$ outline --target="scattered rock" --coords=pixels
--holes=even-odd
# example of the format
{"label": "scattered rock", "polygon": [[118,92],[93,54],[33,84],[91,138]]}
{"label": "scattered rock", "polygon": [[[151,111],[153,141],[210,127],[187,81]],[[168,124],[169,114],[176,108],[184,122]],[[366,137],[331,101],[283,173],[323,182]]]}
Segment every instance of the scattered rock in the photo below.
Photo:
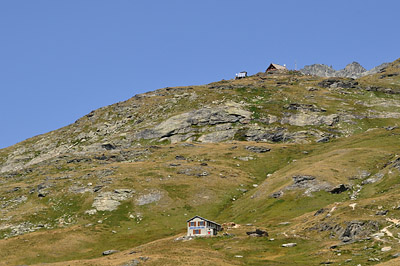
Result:
{"label": "scattered rock", "polygon": [[256,146],[246,146],[245,149],[246,149],[253,152],[258,153],[263,153],[268,152],[272,149]]}
{"label": "scattered rock", "polygon": [[199,177],[208,176],[210,173],[204,169],[205,168],[194,166],[196,167],[192,167],[180,169],[177,172],[177,174],[181,174],[189,176],[195,176]]}
{"label": "scattered rock", "polygon": [[393,258],[397,258],[400,257],[400,253],[396,253],[392,255]]}
{"label": "scattered rock", "polygon": [[85,214],[92,215],[96,214],[97,212],[97,210],[96,209],[93,209],[85,211]]}
{"label": "scattered rock", "polygon": [[287,244],[282,244],[282,247],[293,247],[297,246],[297,243],[285,243]]}
{"label": "scattered rock", "polygon": [[104,256],[113,254],[119,252],[118,250],[107,250],[103,252],[102,255]]}
{"label": "scattered rock", "polygon": [[387,252],[393,249],[389,246],[387,246],[382,248],[381,249],[382,252]]}
{"label": "scattered rock", "polygon": [[389,126],[384,128],[387,129],[385,130],[391,131],[399,127],[395,126]]}
{"label": "scattered rock", "polygon": [[388,214],[389,211],[387,210],[382,210],[378,211],[374,214],[377,215],[384,216]]}
{"label": "scattered rock", "polygon": [[254,160],[254,157],[248,156],[242,156],[235,158],[242,161],[247,161]]}
{"label": "scattered rock", "polygon": [[323,208],[314,213],[314,216],[317,216],[325,212],[327,210]]}
{"label": "scattered rock", "polygon": [[351,186],[346,184],[341,184],[331,189],[327,190],[329,192],[333,194],[339,194],[348,190],[352,187]]}
{"label": "scattered rock", "polygon": [[273,193],[269,196],[273,198],[278,198],[282,196],[284,193],[283,191],[278,191]]}
{"label": "scattered rock", "polygon": [[182,237],[175,238],[174,241],[189,241],[195,239],[195,237],[193,236],[180,236]]}
{"label": "scattered rock", "polygon": [[326,136],[321,138],[320,138],[317,140],[315,141],[318,143],[325,143],[330,141],[330,137]]}
{"label": "scattered rock", "polygon": [[133,260],[132,260],[123,264],[120,265],[122,266],[136,266],[140,264],[140,261],[139,261],[135,259]]}
{"label": "scattered rock", "polygon": [[186,158],[185,157],[181,155],[179,155],[175,156],[175,159],[178,160],[186,160]]}
{"label": "scattered rock", "polygon": [[109,150],[114,150],[116,148],[113,144],[107,143],[103,144],[100,146],[104,149]]}
{"label": "scattered rock", "polygon": [[265,231],[258,229],[255,230],[257,231],[252,231],[246,232],[247,235],[255,237],[268,237],[268,233]]}
{"label": "scattered rock", "polygon": [[326,112],[326,109],[322,108],[318,108],[316,105],[312,104],[304,104],[296,103],[292,103],[283,107],[286,109],[291,110],[303,111],[320,112]]}

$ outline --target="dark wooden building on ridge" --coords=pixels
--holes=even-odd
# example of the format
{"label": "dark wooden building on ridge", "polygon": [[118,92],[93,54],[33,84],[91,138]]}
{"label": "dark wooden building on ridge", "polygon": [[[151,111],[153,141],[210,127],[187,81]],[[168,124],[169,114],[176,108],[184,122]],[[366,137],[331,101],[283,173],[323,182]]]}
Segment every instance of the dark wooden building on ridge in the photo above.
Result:
{"label": "dark wooden building on ridge", "polygon": [[271,63],[267,69],[266,72],[276,71],[278,70],[283,71],[287,70],[286,66],[284,64],[283,66],[278,64]]}

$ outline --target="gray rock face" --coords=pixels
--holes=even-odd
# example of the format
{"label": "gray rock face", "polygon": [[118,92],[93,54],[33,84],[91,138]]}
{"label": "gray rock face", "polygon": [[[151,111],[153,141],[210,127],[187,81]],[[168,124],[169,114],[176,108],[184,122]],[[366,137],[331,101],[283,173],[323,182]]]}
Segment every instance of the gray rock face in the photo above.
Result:
{"label": "gray rock face", "polygon": [[[211,125],[211,126],[219,124],[240,122],[251,118],[251,112],[241,109],[236,106],[223,106],[225,107],[211,108],[204,108],[174,116],[159,124],[152,129],[147,129],[140,132],[134,136],[138,139],[148,139],[168,137],[178,134],[186,134],[195,130],[193,130],[192,126],[202,126]],[[209,137],[210,140],[218,136],[216,135]]]}
{"label": "gray rock face", "polygon": [[230,130],[213,132],[208,134],[202,135],[202,136],[198,138],[198,141],[205,143],[215,143],[224,141],[232,139],[237,131],[236,129],[232,129]]}
{"label": "gray rock face", "polygon": [[280,142],[287,141],[293,138],[292,137],[292,136],[286,129],[282,128],[269,129],[267,130],[259,128],[250,128],[245,132],[243,133],[243,137],[248,141],[263,141]]}
{"label": "gray rock face", "polygon": [[358,84],[358,82],[353,80],[354,79],[346,79],[334,78],[330,78],[324,80],[319,83],[318,82],[318,86],[325,88],[356,88],[356,87]]}
{"label": "gray rock face", "polygon": [[384,176],[384,174],[382,173],[378,173],[374,175],[374,176],[362,181],[362,185],[368,184],[375,183],[381,180]]}
{"label": "gray rock face", "polygon": [[95,198],[93,203],[92,206],[94,208],[98,211],[113,211],[117,209],[117,208],[121,203],[119,202],[129,198],[133,196],[134,191],[129,189],[117,189],[112,192],[102,192]]}
{"label": "gray rock face", "polygon": [[304,195],[310,195],[310,193],[323,190],[330,190],[333,188],[332,187],[329,183],[317,180],[316,177],[312,176],[304,175],[297,175],[292,177],[293,179],[293,184],[288,186],[285,188],[286,190],[301,189],[305,189]]}
{"label": "gray rock face", "polygon": [[315,114],[316,113],[310,113],[300,112],[298,113],[292,114],[290,113],[286,114],[286,116],[281,119],[281,123],[284,124],[288,124],[298,126],[305,126],[310,125],[319,126],[324,125],[331,126],[339,122],[339,117],[337,114],[327,115],[327,116]]}
{"label": "gray rock face", "polygon": [[299,71],[303,73],[303,74],[310,75],[318,76],[323,77],[334,77],[336,74],[336,70],[326,65],[322,64],[314,64],[312,65],[307,65],[302,69]]}
{"label": "gray rock face", "polygon": [[341,233],[338,238],[344,242],[349,242],[357,240],[364,238],[368,236],[373,232],[379,230],[379,224],[375,221],[350,221],[352,222],[348,222],[345,228]]}
{"label": "gray rock face", "polygon": [[358,63],[356,62],[352,62],[352,63],[347,65],[344,69],[337,71],[336,76],[339,77],[357,78],[362,76],[362,73],[366,72],[367,70]]}
{"label": "gray rock face", "polygon": [[370,70],[363,73],[363,76],[368,75],[379,73],[383,71],[384,69],[390,65],[390,63],[384,63],[380,65],[376,67],[375,67]]}
{"label": "gray rock face", "polygon": [[312,75],[322,77],[337,77],[358,78],[367,75],[378,73],[380,72],[390,64],[388,63],[384,63],[368,71],[357,62],[353,62],[345,67],[345,68],[338,71],[334,70],[333,68],[323,64],[318,64],[308,65],[299,71],[307,75]]}
{"label": "gray rock face", "polygon": [[162,197],[162,196],[161,192],[157,191],[153,191],[149,193],[144,195],[139,196],[136,201],[137,205],[139,205],[139,206],[148,204],[159,201]]}

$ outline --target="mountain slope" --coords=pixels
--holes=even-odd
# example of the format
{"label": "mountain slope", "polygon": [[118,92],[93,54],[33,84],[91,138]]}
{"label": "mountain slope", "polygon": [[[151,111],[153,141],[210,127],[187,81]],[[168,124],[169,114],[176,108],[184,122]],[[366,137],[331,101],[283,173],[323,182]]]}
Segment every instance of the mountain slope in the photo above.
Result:
{"label": "mountain slope", "polygon": [[[318,265],[323,262],[358,264],[373,264],[390,259],[398,250],[397,214],[399,203],[398,120],[400,116],[400,60],[396,60],[379,73],[357,79],[341,78],[325,79],[294,72],[259,73],[246,79],[221,81],[201,86],[166,88],[135,96],[128,100],[95,110],[69,126],[32,138],[0,151],[0,202],[1,206],[0,235],[1,265],[56,263],[60,265],[120,265],[135,258],[148,265],[201,263],[207,253],[209,263],[217,265],[290,265],[294,261],[299,265]],[[221,223],[232,222],[242,224],[239,228],[226,229],[223,237],[182,242],[172,240],[185,232],[187,219],[195,215],[200,215]],[[268,230],[270,237],[250,237],[245,233],[258,228]],[[124,251],[101,259],[101,253],[109,248]],[[281,244],[296,241],[297,247],[282,249]],[[380,251],[390,245],[391,251]],[[144,262],[138,257],[151,257]]]}

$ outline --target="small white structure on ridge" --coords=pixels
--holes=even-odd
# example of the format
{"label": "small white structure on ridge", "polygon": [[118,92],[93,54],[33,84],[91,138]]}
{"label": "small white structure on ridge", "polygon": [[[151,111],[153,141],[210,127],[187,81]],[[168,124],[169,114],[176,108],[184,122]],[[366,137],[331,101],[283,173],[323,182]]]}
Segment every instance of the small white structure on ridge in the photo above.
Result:
{"label": "small white structure on ridge", "polygon": [[236,75],[235,79],[239,79],[247,77],[247,72],[245,71],[241,71],[243,72],[236,73]]}

